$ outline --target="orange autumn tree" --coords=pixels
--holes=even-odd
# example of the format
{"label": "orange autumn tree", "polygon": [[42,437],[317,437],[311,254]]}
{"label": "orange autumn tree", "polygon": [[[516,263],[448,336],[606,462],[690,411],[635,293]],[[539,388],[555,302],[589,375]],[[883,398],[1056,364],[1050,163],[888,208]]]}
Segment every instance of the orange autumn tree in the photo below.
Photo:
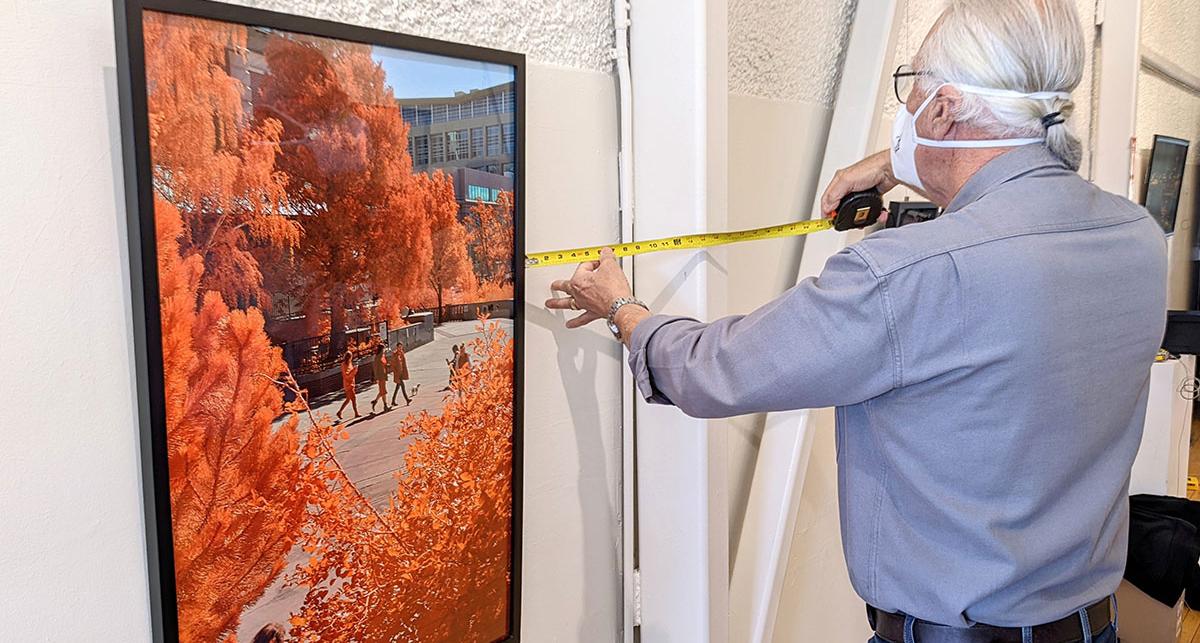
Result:
{"label": "orange autumn tree", "polygon": [[421,193],[425,196],[424,208],[426,212],[432,245],[430,254],[431,264],[428,274],[428,285],[435,292],[437,309],[437,320],[441,322],[446,291],[453,288],[467,289],[475,286],[477,280],[467,254],[468,232],[457,217],[458,207],[454,197],[453,183],[449,177],[438,171],[433,176],[418,175],[418,183],[423,185]]}
{"label": "orange autumn tree", "polygon": [[473,253],[478,264],[483,269],[478,271],[480,279],[495,284],[511,283],[513,271],[514,228],[513,223],[513,193],[509,191],[501,191],[494,205],[481,200],[473,203],[470,209],[469,230]]}
{"label": "orange autumn tree", "polygon": [[[270,37],[265,53],[269,68],[254,109],[259,122],[282,121],[284,130],[275,163],[286,175],[290,207],[296,212],[305,232],[295,256],[303,280],[292,285],[310,313],[329,309],[331,334],[328,351],[336,355],[345,348],[346,311],[365,299],[384,293],[403,300],[422,287],[430,266],[428,209],[445,205],[431,199],[413,173],[407,146],[409,126],[403,121],[392,91],[386,84],[383,68],[371,58],[369,45],[278,34]],[[454,204],[453,192],[436,195]]]}
{"label": "orange autumn tree", "polygon": [[243,84],[229,73],[229,63],[245,56],[247,32],[243,26],[147,11],[144,20],[149,121],[153,179],[155,194],[177,207],[183,223],[179,243],[186,253],[196,253],[204,260],[201,288],[219,292],[230,306],[266,305],[269,300],[255,253],[265,251],[284,252],[299,243],[300,229],[288,213],[284,179],[275,167],[281,124],[269,119],[250,126],[243,111]]}
{"label": "orange autumn tree", "polygon": [[200,253],[180,253],[178,239],[186,235],[178,209],[160,196],[155,199],[170,497],[180,641],[201,643],[224,640],[236,630],[242,610],[260,598],[284,567],[304,519],[310,466],[300,460],[296,417],[290,417],[275,427],[272,422],[285,410],[281,390],[271,381],[286,369],[279,348],[272,346],[263,329],[263,317],[257,309],[230,310],[217,292],[202,290],[204,263]]}
{"label": "orange autumn tree", "polygon": [[[327,499],[313,504],[302,542],[310,558],[288,581],[308,588],[303,606],[291,619],[291,637],[301,642],[388,640],[421,641],[489,642],[501,638],[508,629],[512,505],[513,344],[497,324],[483,321],[483,336],[469,344],[479,361],[455,375],[441,416],[424,413],[404,419],[399,429],[400,437],[416,437],[408,448],[387,508],[374,510],[341,474],[331,473]],[[333,430],[323,421],[305,448],[317,458],[330,450],[319,442]]]}

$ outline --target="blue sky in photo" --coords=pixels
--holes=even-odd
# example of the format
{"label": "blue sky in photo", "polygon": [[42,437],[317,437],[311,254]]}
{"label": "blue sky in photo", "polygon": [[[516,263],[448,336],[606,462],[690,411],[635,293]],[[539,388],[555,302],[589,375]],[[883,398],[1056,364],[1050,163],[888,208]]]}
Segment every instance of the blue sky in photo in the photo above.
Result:
{"label": "blue sky in photo", "polygon": [[397,98],[450,97],[457,91],[467,91],[494,86],[514,80],[514,71],[510,66],[380,47],[372,47],[372,56],[385,70],[387,84],[392,87]]}

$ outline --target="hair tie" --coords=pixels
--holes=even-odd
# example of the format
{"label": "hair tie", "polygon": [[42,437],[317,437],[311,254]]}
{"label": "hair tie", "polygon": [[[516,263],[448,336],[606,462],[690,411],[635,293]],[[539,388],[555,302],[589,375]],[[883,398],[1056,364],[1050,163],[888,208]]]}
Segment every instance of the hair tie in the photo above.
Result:
{"label": "hair tie", "polygon": [[1056,111],[1045,115],[1040,119],[1044,129],[1048,129],[1053,126],[1065,123],[1065,119],[1061,115],[1061,111]]}

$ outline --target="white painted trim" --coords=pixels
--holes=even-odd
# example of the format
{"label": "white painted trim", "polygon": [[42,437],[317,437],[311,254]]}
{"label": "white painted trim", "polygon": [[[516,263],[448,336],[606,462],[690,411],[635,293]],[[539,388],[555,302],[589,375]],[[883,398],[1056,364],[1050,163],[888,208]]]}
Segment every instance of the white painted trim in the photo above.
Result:
{"label": "white painted trim", "polygon": [[[636,477],[635,448],[636,438],[634,382],[627,368],[621,368],[621,441],[620,512],[617,519],[620,532],[621,553],[622,643],[634,643],[634,629],[638,622],[637,612],[639,605],[636,564]],[[627,0],[613,0],[614,45],[613,56],[618,85],[618,203],[621,243],[634,239],[635,198],[632,163],[632,107],[633,103],[628,41],[630,24],[629,13],[631,2]],[[634,260],[623,261],[623,267],[630,283],[635,284]],[[627,359],[629,354],[623,350],[622,355]]]}
{"label": "white painted trim", "polygon": [[[751,487],[744,525],[731,580],[731,639],[751,643],[768,643],[772,638],[802,491],[813,441],[809,410],[768,414]],[[857,8],[813,206],[813,218],[820,217],[820,193],[835,171],[868,156],[877,137],[883,102],[891,95],[890,82],[898,29],[906,0],[862,0]],[[849,243],[862,237],[860,233],[814,235],[806,238],[797,281],[818,274],[828,258]]]}
{"label": "white painted trim", "polygon": [[[705,106],[704,183],[706,230],[728,230],[728,129],[729,88],[728,83],[728,0],[706,0],[703,47],[705,59],[704,93],[701,98]],[[730,572],[728,469],[729,434],[724,424],[717,426],[705,422],[707,447],[708,548],[709,643],[734,641],[729,630]],[[710,263],[705,263],[707,319],[717,318],[729,314],[727,276],[725,269],[710,269]]]}
{"label": "white painted trim", "polygon": [[1127,197],[1133,195],[1132,158],[1136,145],[1136,105],[1139,69],[1141,64],[1140,31],[1141,1],[1124,0],[1119,2],[1105,2],[1097,7],[1100,26],[1100,58],[1098,62],[1097,108],[1092,171],[1093,181],[1104,190]]}
{"label": "white painted trim", "polygon": [[[715,152],[725,153],[724,95],[712,104],[717,87],[725,87],[727,63],[723,17],[724,0],[649,0],[633,3],[630,36],[632,85],[637,88],[633,108],[633,180],[637,188],[636,239],[706,231],[714,217],[723,217],[725,176],[709,161]],[[724,483],[725,469],[724,435],[708,431],[708,422],[687,417],[677,409],[635,401],[636,433],[638,565],[642,600],[640,638],[648,643],[724,643],[727,634],[728,536]],[[638,257],[635,293],[657,312],[707,318],[712,312],[707,254],[664,253]]]}

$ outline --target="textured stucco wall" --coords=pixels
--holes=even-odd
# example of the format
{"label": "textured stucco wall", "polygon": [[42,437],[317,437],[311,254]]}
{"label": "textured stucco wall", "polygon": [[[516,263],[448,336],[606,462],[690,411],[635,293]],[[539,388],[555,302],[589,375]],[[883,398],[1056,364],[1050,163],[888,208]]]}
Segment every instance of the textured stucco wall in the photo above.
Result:
{"label": "textured stucco wall", "polygon": [[[7,411],[0,423],[0,441],[10,446],[0,473],[0,565],[8,589],[0,603],[0,641],[150,641],[132,358],[132,337],[111,5],[108,0],[1,0],[0,39],[0,111],[8,125],[0,144],[5,207],[0,209],[0,253],[6,268],[0,275],[0,398]],[[616,517],[620,504],[619,348],[600,326],[585,332],[563,330],[563,318],[541,307],[553,270],[528,277],[527,382],[525,435],[523,632],[527,641],[616,641],[620,624],[619,544]],[[263,7],[521,51],[529,53],[526,217],[530,247],[564,247],[616,236],[616,99],[605,51],[611,42],[608,0],[336,2],[270,0]]]}
{"label": "textured stucco wall", "polygon": [[239,4],[452,41],[520,52],[537,62],[598,71],[610,71],[612,67],[609,53],[613,44],[610,0],[514,0],[506,2],[467,0],[230,0]]}
{"label": "textured stucco wall", "polygon": [[1187,69],[1194,75],[1200,75],[1200,30],[1200,8],[1194,0],[1142,0],[1142,25],[1141,32],[1143,45],[1166,56]]}
{"label": "textured stucco wall", "polygon": [[[1170,243],[1168,283],[1168,304],[1170,308],[1190,308],[1193,288],[1191,266],[1200,194],[1200,96],[1144,68],[1139,72],[1136,111],[1137,160],[1134,170],[1136,191],[1140,196],[1155,133],[1186,139],[1191,142],[1174,234]],[[1200,40],[1195,37],[1200,31],[1200,13],[1196,9],[1194,0],[1142,0],[1142,46],[1166,58],[1193,76],[1200,76]]]}
{"label": "textured stucco wall", "polygon": [[841,57],[857,0],[728,0],[729,54],[729,90],[731,94],[812,102],[830,107],[835,99],[841,69]]}
{"label": "textured stucco wall", "polygon": [[[1143,69],[1139,76],[1137,115],[1138,149],[1150,149],[1154,134],[1163,134],[1188,139],[1193,144],[1189,154],[1189,164],[1200,163],[1200,96]],[[1143,0],[1141,37],[1143,47],[1165,57],[1195,77],[1200,77],[1200,16],[1195,0]]]}

